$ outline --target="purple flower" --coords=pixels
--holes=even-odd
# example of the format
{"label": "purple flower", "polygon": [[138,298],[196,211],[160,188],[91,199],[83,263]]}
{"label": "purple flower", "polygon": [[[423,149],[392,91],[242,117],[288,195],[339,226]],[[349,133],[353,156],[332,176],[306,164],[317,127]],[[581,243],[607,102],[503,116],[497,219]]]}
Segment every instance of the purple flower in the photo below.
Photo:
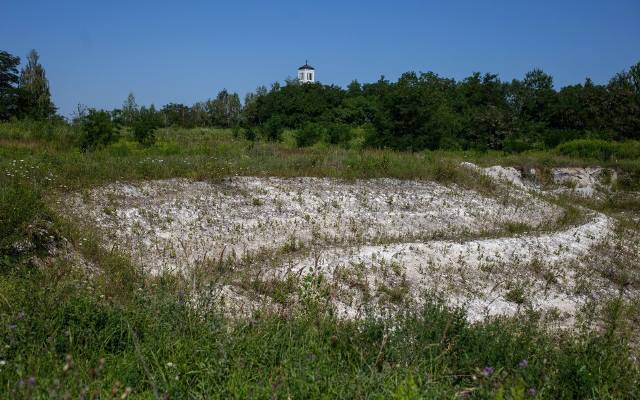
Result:
{"label": "purple flower", "polygon": [[518,365],[520,368],[524,368],[528,367],[528,360],[526,359],[524,359],[520,361]]}
{"label": "purple flower", "polygon": [[27,383],[30,386],[35,386],[36,384],[36,378],[32,376],[28,378]]}
{"label": "purple flower", "polygon": [[538,391],[534,388],[532,387],[528,389],[527,394],[532,397],[536,396],[537,392]]}
{"label": "purple flower", "polygon": [[495,369],[492,367],[486,367],[482,370],[482,374],[487,377],[491,375],[495,372]]}

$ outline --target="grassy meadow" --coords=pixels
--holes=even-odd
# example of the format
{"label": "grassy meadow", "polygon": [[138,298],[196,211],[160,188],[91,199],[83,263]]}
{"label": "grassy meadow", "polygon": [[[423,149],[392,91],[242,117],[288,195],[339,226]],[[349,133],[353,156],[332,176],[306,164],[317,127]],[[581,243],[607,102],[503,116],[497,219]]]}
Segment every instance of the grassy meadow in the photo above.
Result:
{"label": "grassy meadow", "polygon": [[[117,142],[92,152],[80,152],[77,133],[72,126],[16,122],[0,124],[0,398],[346,398],[379,399],[456,398],[501,399],[615,399],[640,397],[640,374],[637,326],[639,305],[622,298],[607,303],[574,330],[544,328],[535,312],[470,324],[461,309],[450,308],[436,296],[425,292],[425,306],[384,317],[374,314],[361,320],[339,320],[321,299],[322,282],[302,281],[303,291],[301,304],[285,313],[260,312],[249,318],[235,318],[214,307],[194,308],[189,299],[189,283],[174,275],[143,275],[127,254],[100,246],[99,234],[57,213],[59,195],[113,182],[182,177],[197,180],[219,180],[230,176],[331,177],[349,179],[387,177],[428,180],[498,196],[501,189],[489,178],[459,166],[460,162],[547,169],[556,166],[603,166],[615,169],[620,177],[609,196],[598,200],[558,199],[562,204],[584,206],[604,212],[621,222],[621,231],[640,229],[630,216],[639,216],[640,202],[635,194],[640,188],[640,160],[637,142],[604,149],[591,142],[567,144],[554,150],[522,153],[443,151],[401,152],[319,144],[305,149],[296,148],[288,131],[283,142],[250,141],[221,129],[160,129],[155,145],[141,146],[125,131]],[[78,254],[85,264],[69,262],[69,248]]]}

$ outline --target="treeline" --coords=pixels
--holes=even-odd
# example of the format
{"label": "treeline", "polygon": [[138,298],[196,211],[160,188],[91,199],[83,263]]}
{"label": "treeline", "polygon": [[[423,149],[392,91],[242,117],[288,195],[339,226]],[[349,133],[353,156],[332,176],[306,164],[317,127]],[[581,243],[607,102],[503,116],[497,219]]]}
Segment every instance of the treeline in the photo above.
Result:
{"label": "treeline", "polygon": [[[296,80],[287,80],[283,86],[275,82],[270,89],[262,87],[247,95],[242,106],[237,95],[224,90],[214,99],[191,106],[170,103],[158,111],[158,125],[187,127],[208,126],[233,128],[252,140],[259,137],[275,141],[281,140],[284,130],[291,129],[298,146],[307,146],[322,142],[348,146],[358,141],[369,147],[385,147],[402,150],[443,149],[473,149],[518,152],[530,149],[552,148],[562,143],[579,139],[615,140],[640,139],[640,62],[628,70],[616,74],[606,85],[596,84],[587,78],[584,83],[555,89],[552,77],[539,69],[527,73],[523,79],[504,83],[496,75],[475,73],[460,81],[441,77],[433,73],[405,73],[395,83],[382,78],[376,82],[364,84],[354,81],[345,89],[335,85],[301,84]],[[128,100],[122,110],[113,111],[115,120],[129,121],[135,115],[145,111],[131,106]]]}
{"label": "treeline", "polygon": [[[503,150],[511,152],[555,147],[562,143],[578,139],[616,140],[640,139],[640,63],[612,77],[607,84],[595,84],[588,77],[583,84],[572,85],[556,90],[551,76],[538,69],[528,72],[523,79],[504,82],[496,75],[475,73],[460,81],[442,77],[434,73],[405,73],[394,83],[382,77],[376,82],[362,84],[355,80],[345,89],[335,85],[301,84],[295,79],[273,84],[270,89],[262,86],[246,96],[242,105],[238,94],[223,90],[214,98],[191,105],[170,103],[159,109],[137,105],[133,94],[129,95],[121,108],[108,111],[95,110],[79,107],[72,122],[84,128],[86,141],[82,148],[92,148],[113,137],[112,133],[99,135],[100,130],[128,127],[142,144],[153,144],[153,132],[160,127],[213,127],[232,128],[236,134],[243,134],[249,139],[281,140],[286,129],[291,130],[298,146],[308,146],[320,142],[350,146],[356,143],[370,147],[385,147],[402,150],[443,149]],[[0,120],[14,118],[48,119],[55,118],[55,107],[51,101],[47,79],[36,52],[32,51],[28,57],[27,65],[18,73],[19,58],[0,51]],[[92,140],[92,128],[101,139]]]}
{"label": "treeline", "polygon": [[354,132],[353,127],[365,127],[365,145],[406,150],[437,149],[487,149],[519,151],[535,148],[549,148],[571,140],[587,138],[610,140],[640,139],[640,62],[626,71],[618,73],[605,85],[596,85],[589,78],[582,84],[567,86],[555,91],[552,77],[541,70],[532,70],[521,80],[502,82],[497,75],[476,73],[460,81],[441,77],[433,73],[405,73],[395,83],[382,78],[375,83],[363,84],[354,81],[344,90],[339,87],[316,84],[300,85],[293,81],[282,88],[275,84],[268,93],[260,92],[248,96],[242,115],[247,128],[260,127],[267,137],[278,138],[277,131],[285,128],[294,129],[298,144],[304,146],[320,141],[335,143],[349,143]]}

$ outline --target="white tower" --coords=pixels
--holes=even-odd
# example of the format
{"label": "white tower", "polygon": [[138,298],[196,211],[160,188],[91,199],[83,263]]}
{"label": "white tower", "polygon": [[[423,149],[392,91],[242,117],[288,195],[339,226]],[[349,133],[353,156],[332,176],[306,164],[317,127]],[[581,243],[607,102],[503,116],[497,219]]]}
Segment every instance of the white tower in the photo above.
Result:
{"label": "white tower", "polygon": [[298,78],[301,83],[314,83],[315,81],[315,69],[307,63],[309,62],[307,60],[304,65],[299,68],[298,69]]}

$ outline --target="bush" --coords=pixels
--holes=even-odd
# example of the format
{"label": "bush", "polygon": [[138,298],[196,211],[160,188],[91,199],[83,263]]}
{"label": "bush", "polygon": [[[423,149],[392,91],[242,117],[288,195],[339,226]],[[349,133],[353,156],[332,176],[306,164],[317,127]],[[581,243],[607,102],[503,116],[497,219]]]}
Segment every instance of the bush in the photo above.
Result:
{"label": "bush", "polygon": [[297,146],[302,147],[310,146],[316,143],[321,142],[344,145],[348,144],[353,137],[351,128],[349,125],[341,123],[323,122],[316,123],[308,123],[306,124],[294,134]]}
{"label": "bush", "polygon": [[91,151],[103,146],[105,146],[115,141],[116,137],[114,132],[115,128],[110,113],[100,110],[90,109],[87,114],[80,120],[83,132],[81,147],[83,151]]}
{"label": "bush", "polygon": [[255,129],[251,127],[247,127],[244,131],[244,135],[246,139],[250,141],[254,141],[257,139],[257,135]]}
{"label": "bush", "polygon": [[517,137],[512,137],[505,140],[503,146],[503,150],[508,153],[520,153],[531,149],[532,148],[531,144],[527,141],[521,138]]}
{"label": "bush", "polygon": [[272,141],[280,141],[284,130],[284,124],[280,116],[277,115],[270,118],[263,126],[263,132],[267,140]]}
{"label": "bush", "polygon": [[162,125],[161,115],[152,109],[143,109],[133,124],[133,132],[134,136],[139,143],[146,146],[149,146],[155,143],[155,131]]}
{"label": "bush", "polygon": [[317,123],[307,123],[300,129],[294,132],[294,138],[298,147],[305,147],[310,146],[318,142],[325,135],[325,131],[321,124]]}
{"label": "bush", "polygon": [[350,125],[339,123],[330,123],[325,125],[326,132],[327,136],[326,139],[329,143],[334,144],[338,144],[342,145],[346,144],[350,141],[352,137],[352,133]]}

